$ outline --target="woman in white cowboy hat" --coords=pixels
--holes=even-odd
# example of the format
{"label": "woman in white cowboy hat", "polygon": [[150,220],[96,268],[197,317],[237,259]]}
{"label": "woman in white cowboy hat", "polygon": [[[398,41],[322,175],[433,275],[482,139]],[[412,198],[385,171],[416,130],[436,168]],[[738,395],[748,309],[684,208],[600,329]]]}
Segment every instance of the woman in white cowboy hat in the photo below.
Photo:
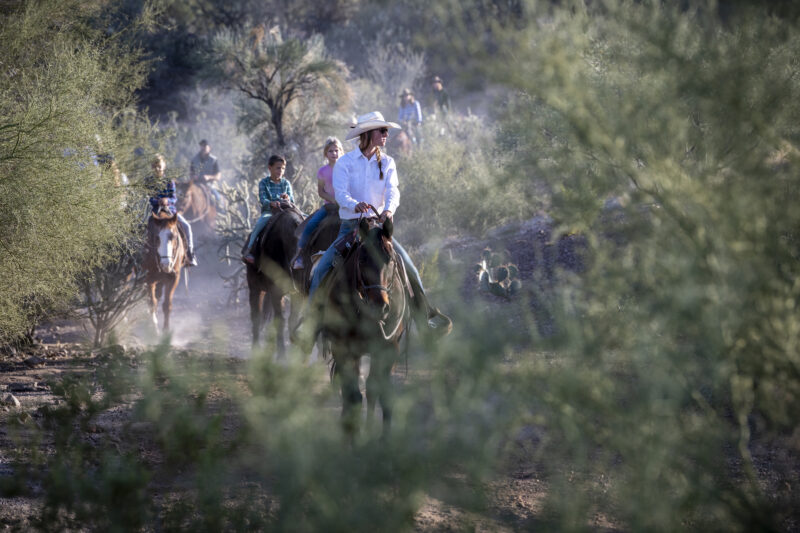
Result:
{"label": "woman in white cowboy hat", "polygon": [[[333,170],[333,186],[341,220],[340,230],[336,240],[325,252],[313,274],[308,299],[313,302],[313,297],[322,280],[331,269],[337,252],[336,245],[356,228],[361,214],[366,213],[374,206],[380,212],[380,221],[391,218],[399,205],[400,196],[396,166],[393,158],[382,152],[388,137],[389,129],[400,129],[398,124],[386,121],[380,112],[375,111],[358,117],[344,140],[359,139],[359,147],[341,156]],[[450,319],[429,305],[425,297],[420,275],[404,248],[395,240],[394,245],[404,262],[415,294],[424,305],[429,327],[437,329],[445,334],[449,332],[452,326]]]}

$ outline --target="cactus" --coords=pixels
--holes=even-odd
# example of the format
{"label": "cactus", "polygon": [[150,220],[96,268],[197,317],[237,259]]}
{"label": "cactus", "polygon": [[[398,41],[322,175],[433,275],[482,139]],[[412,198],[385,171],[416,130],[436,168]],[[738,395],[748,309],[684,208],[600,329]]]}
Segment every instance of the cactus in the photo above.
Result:
{"label": "cactus", "polygon": [[519,274],[519,271],[518,266],[512,263],[508,263],[510,264],[507,264],[509,279],[514,279],[518,278]]}
{"label": "cactus", "polygon": [[507,290],[502,284],[495,282],[492,283],[489,283],[489,292],[498,296],[502,296],[507,297]]}
{"label": "cactus", "polygon": [[489,291],[490,284],[489,275],[487,271],[483,270],[479,275],[479,289],[483,291]]}
{"label": "cactus", "polygon": [[509,278],[509,269],[505,266],[500,266],[495,269],[494,274],[495,280],[498,282],[502,282]]}
{"label": "cactus", "polygon": [[474,265],[473,269],[478,278],[479,290],[507,298],[518,294],[521,290],[522,283],[519,279],[519,268],[509,261],[510,257],[508,251],[492,253],[490,246],[481,251],[481,260]]}

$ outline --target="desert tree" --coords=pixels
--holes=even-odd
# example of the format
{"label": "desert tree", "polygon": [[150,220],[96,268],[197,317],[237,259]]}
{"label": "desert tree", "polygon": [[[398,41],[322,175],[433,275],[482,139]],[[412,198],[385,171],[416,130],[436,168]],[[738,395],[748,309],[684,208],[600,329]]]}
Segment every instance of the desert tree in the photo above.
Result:
{"label": "desert tree", "polygon": [[141,243],[135,241],[112,255],[108,262],[95,268],[78,279],[79,294],[78,307],[93,329],[92,342],[93,347],[101,347],[119,324],[124,320],[135,305],[144,299],[144,272],[141,266]]}
{"label": "desert tree", "polygon": [[121,29],[106,25],[111,17],[104,2],[22,2],[9,4],[0,11],[0,46],[3,50],[0,71],[0,256],[0,341],[8,341],[27,331],[44,312],[67,305],[75,294],[75,277],[105,261],[114,244],[125,240],[136,222],[125,206],[130,191],[97,163],[102,151],[114,153],[123,165],[132,162],[134,146],[144,146],[148,127],[135,108],[135,92],[143,82],[148,68],[135,44],[136,21]]}
{"label": "desert tree", "polygon": [[323,38],[315,35],[307,39],[293,38],[284,39],[279,28],[260,24],[237,31],[223,30],[214,37],[209,62],[209,75],[225,86],[241,93],[252,105],[243,107],[241,115],[243,128],[252,134],[268,129],[266,150],[286,151],[293,139],[291,120],[300,110],[311,107],[324,108],[327,104],[332,112],[343,107],[348,101],[345,80],[348,71],[344,65],[326,56]]}

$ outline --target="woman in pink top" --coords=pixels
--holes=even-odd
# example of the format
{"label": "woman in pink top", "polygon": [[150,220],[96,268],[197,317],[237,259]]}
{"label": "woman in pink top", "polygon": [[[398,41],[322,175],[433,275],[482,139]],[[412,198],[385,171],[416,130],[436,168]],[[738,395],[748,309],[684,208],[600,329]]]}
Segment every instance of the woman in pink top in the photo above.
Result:
{"label": "woman in pink top", "polygon": [[[332,181],[333,170],[334,166],[340,155],[344,152],[343,147],[338,138],[334,137],[328,137],[324,143],[323,154],[327,160],[327,164],[320,168],[317,174],[318,184],[318,194],[325,202],[324,206],[311,215],[298,242],[298,247],[295,259],[293,263],[293,268],[298,269],[304,268],[302,257],[302,250],[307,243],[309,238],[325,217],[329,211],[325,206],[330,205],[336,206],[336,203]],[[336,213],[336,208],[331,211]]]}

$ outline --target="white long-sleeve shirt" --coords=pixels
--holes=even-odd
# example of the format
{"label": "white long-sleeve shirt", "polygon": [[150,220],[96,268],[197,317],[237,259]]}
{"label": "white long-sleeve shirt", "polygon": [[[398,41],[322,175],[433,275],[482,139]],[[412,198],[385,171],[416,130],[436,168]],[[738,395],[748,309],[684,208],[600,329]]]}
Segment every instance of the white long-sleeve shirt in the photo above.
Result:
{"label": "white long-sleeve shirt", "polygon": [[378,164],[375,154],[368,160],[358,148],[341,156],[336,163],[333,170],[333,187],[336,200],[339,205],[339,215],[341,219],[355,219],[361,215],[354,210],[358,202],[365,202],[375,206],[379,213],[387,209],[394,213],[399,205],[400,195],[398,178],[394,159],[382,152],[381,163],[384,179],[380,179]]}

